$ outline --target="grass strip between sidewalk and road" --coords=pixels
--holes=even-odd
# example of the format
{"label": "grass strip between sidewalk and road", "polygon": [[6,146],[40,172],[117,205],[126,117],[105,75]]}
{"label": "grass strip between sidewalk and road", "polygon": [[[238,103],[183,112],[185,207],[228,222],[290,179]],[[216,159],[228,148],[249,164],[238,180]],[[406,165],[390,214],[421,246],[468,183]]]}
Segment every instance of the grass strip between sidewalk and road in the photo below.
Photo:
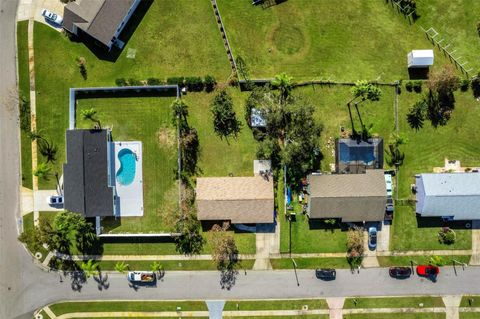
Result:
{"label": "grass strip between sidewalk and road", "polygon": [[[345,257],[333,257],[331,258],[294,258],[297,265],[297,269],[305,269],[328,268],[351,268],[347,261]],[[291,258],[281,258],[279,259],[270,259],[273,269],[294,269],[293,263]]]}
{"label": "grass strip between sidewalk and road", "polygon": [[480,318],[480,312],[460,312],[459,315],[459,319],[476,319]]}
{"label": "grass strip between sidewalk and road", "polygon": [[[397,256],[381,257],[377,257],[380,267],[401,266],[411,266],[412,260],[414,266],[421,264],[429,264],[430,260],[433,256]],[[446,266],[452,266],[454,261],[463,263],[468,264],[470,260],[471,255],[442,255],[438,257],[442,258]],[[456,264],[457,267],[461,268],[461,265]]]}
{"label": "grass strip between sidewalk and road", "polygon": [[224,307],[224,311],[231,311],[238,310],[243,311],[266,310],[301,310],[305,304],[308,306],[308,310],[324,309],[328,309],[328,306],[325,300],[321,299],[286,299],[284,300],[252,300],[248,301],[244,300],[235,300],[227,301]]}
{"label": "grass strip between sidewalk and road", "polygon": [[367,314],[347,314],[343,315],[343,319],[445,319],[446,317],[445,313],[390,313],[386,314],[382,313],[373,314],[369,313]]}
{"label": "grass strip between sidewalk and road", "polygon": [[[441,307],[445,307],[445,306],[441,297],[397,297],[393,298],[346,298],[344,305],[344,309],[368,308],[425,308]],[[423,303],[422,307],[418,305]]]}
{"label": "grass strip between sidewalk and road", "polygon": [[480,296],[474,295],[465,295],[467,296],[463,296],[461,302],[460,307],[480,307]]}

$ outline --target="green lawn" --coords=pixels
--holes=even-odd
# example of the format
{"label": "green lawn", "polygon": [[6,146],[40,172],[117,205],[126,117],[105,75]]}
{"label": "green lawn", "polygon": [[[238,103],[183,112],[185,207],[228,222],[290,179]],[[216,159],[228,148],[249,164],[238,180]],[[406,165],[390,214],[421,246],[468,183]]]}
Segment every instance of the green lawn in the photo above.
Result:
{"label": "green lawn", "polygon": [[[343,309],[368,308],[424,308],[443,307],[445,306],[441,297],[397,297],[393,298],[346,298]],[[418,306],[423,303],[422,307]]]}
{"label": "green lawn", "polygon": [[283,300],[254,300],[250,301],[242,300],[231,300],[226,303],[224,307],[224,311],[232,311],[237,310],[237,304],[238,306],[238,310],[242,311],[265,310],[301,310],[304,305],[307,305],[309,310],[322,309],[328,309],[328,306],[325,300],[321,299],[287,299]]}
{"label": "green lawn", "polygon": [[455,229],[457,238],[455,244],[449,245],[441,244],[438,240],[437,234],[441,230],[441,226],[418,227],[417,219],[413,208],[409,206],[395,206],[395,213],[391,230],[391,249],[398,251],[407,250],[414,250],[465,249],[471,249],[471,230],[459,228],[461,229]]}
{"label": "green lawn", "polygon": [[82,118],[80,111],[94,107],[97,111],[97,116],[103,127],[112,129],[112,137],[114,141],[142,141],[142,149],[143,180],[144,204],[144,216],[123,218],[116,221],[112,218],[103,220],[104,233],[114,233],[127,232],[133,233],[140,232],[144,233],[170,231],[162,222],[162,211],[168,207],[177,209],[178,197],[178,188],[176,183],[177,157],[177,145],[176,130],[172,124],[170,105],[175,97],[139,97],[137,98],[112,98],[84,99],[78,100],[76,113],[77,123],[77,128],[92,128],[93,122]]}
{"label": "green lawn", "polygon": [[[384,81],[390,81],[408,78],[406,55],[410,50],[418,48],[433,48],[417,26],[411,25],[389,5],[384,2],[366,1],[313,1],[307,0],[287,1],[264,10],[261,6],[252,6],[249,1],[239,1],[219,0],[218,4],[235,56],[241,55],[246,62],[252,78],[268,78],[277,73],[286,72],[300,79],[327,78],[343,81],[352,81],[361,78]],[[436,65],[446,64],[446,59],[436,50]],[[460,8],[455,13],[460,16],[465,12]],[[474,10],[468,15],[475,20]],[[478,37],[473,37],[468,40],[478,42]],[[472,23],[469,30],[474,31],[475,27]],[[458,27],[459,32],[463,32],[463,28]],[[421,20],[417,23],[423,24]]]}
{"label": "green lawn", "polygon": [[480,312],[473,312],[469,313],[465,312],[460,312],[459,314],[459,318],[462,319],[478,319],[480,316]]}
{"label": "green lawn", "polygon": [[229,318],[234,319],[232,318],[239,319],[289,319],[293,318],[304,319],[327,319],[330,317],[327,315],[296,315],[294,316],[258,316],[240,317],[236,316],[232,317],[223,317],[225,318]]}
{"label": "green lawn", "polygon": [[54,304],[49,306],[52,311],[58,316],[63,314],[75,312],[92,312],[115,311],[149,311],[153,312],[158,311],[176,311],[176,307],[179,306],[186,311],[208,311],[206,304],[202,301],[144,301],[140,302],[132,301],[123,301],[119,302],[115,301],[92,301],[88,302],[67,302]]}
{"label": "green lawn", "polygon": [[421,99],[422,95],[402,90],[399,99],[399,124],[401,132],[408,138],[408,142],[404,147],[405,157],[404,164],[400,167],[399,180],[399,198],[413,198],[410,189],[410,184],[415,183],[414,174],[433,172],[433,167],[443,167],[445,158],[461,161],[462,166],[480,166],[480,144],[471,142],[480,140],[480,132],[477,127],[480,120],[480,113],[476,111],[480,103],[473,98],[472,90],[464,92],[456,91],[455,96],[456,103],[451,118],[446,126],[434,128],[427,119],[423,128],[418,131],[410,128],[406,119],[409,108],[417,101]]}
{"label": "green lawn", "polygon": [[[350,266],[345,258],[294,258],[298,269],[305,269],[328,268],[337,268],[335,269],[344,268],[350,268]],[[270,259],[273,269],[293,269],[294,267],[293,263],[291,258],[282,258],[280,259]]]}
{"label": "green lawn", "polygon": [[[164,267],[165,271],[196,270],[218,270],[214,262],[210,260],[186,260],[184,261],[172,260],[159,261]],[[154,261],[130,260],[125,261],[129,266],[129,270],[149,270],[151,265]],[[255,260],[242,260],[239,265],[239,269],[240,275],[243,275],[243,270],[248,270],[252,269]],[[105,271],[115,270],[115,264],[119,261],[100,261],[100,268]]]}
{"label": "green lawn", "polygon": [[343,315],[343,319],[445,319],[445,313],[394,313],[390,314],[353,314]]}
{"label": "green lawn", "polygon": [[[183,2],[179,4],[166,1],[153,1],[145,16],[115,63],[97,58],[83,43],[72,42],[60,33],[40,23],[36,23],[34,28],[35,48],[35,62],[37,105],[37,125],[47,139],[55,144],[60,150],[53,170],[60,172],[64,158],[64,134],[68,124],[68,89],[74,87],[115,86],[115,79],[123,77],[128,78],[145,79],[152,77],[163,79],[170,76],[202,76],[210,74],[216,77],[218,81],[224,82],[230,74],[230,67],[214,17],[211,5],[208,1]],[[79,57],[85,57],[88,79],[83,81],[75,61]],[[54,188],[54,180],[49,181],[40,181],[39,188],[44,189]],[[136,59],[127,59],[126,54],[129,49],[136,49]]]}
{"label": "green lawn", "polygon": [[200,155],[198,163],[199,172],[198,176],[227,176],[231,174],[234,176],[253,176],[253,161],[256,153],[257,143],[253,137],[252,133],[245,120],[244,111],[244,105],[249,93],[242,93],[238,90],[230,87],[228,90],[232,97],[237,119],[242,123],[242,127],[237,139],[231,138],[227,140],[221,138],[215,134],[213,126],[213,117],[209,107],[214,97],[214,93],[210,94],[202,93],[189,93],[181,98],[186,102],[189,107],[189,125],[197,129],[199,137],[200,151]]}
{"label": "green lawn", "polygon": [[[17,23],[17,47],[18,51],[19,95],[26,100],[29,105],[30,93],[28,54],[28,21],[22,21]],[[31,129],[26,130],[20,129],[21,157],[22,179],[22,185],[28,188],[32,188],[32,164],[31,141],[27,134]]]}
{"label": "green lawn", "polygon": [[[401,256],[403,257],[377,257],[379,263],[381,267],[400,266],[411,266],[411,262],[413,261],[414,265],[424,264],[428,264],[432,256],[405,256],[407,257]],[[447,255],[445,256],[441,256],[446,265],[451,266],[455,260],[457,262],[468,264],[471,256],[467,255]],[[461,269],[461,265],[456,264],[457,269]]]}
{"label": "green lawn", "polygon": [[461,302],[460,307],[480,307],[480,296],[476,296],[466,295],[468,296],[463,296]]}
{"label": "green lawn", "polygon": [[467,69],[472,68],[478,71],[480,68],[480,62],[475,52],[479,52],[480,48],[479,36],[476,27],[478,20],[478,13],[480,10],[480,2],[473,0],[422,0],[417,3],[417,10],[420,18],[417,24],[421,25],[426,29],[433,27],[439,34],[436,39],[446,38],[442,45],[451,44],[449,50],[456,49],[455,57],[462,56],[465,58],[460,61],[466,61],[470,62],[466,66]]}

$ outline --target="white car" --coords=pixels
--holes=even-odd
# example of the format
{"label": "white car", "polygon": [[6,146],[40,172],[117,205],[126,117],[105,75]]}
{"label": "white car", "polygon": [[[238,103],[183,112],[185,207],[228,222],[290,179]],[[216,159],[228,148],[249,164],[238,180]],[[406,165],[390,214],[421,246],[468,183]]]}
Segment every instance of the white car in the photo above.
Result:
{"label": "white car", "polygon": [[386,174],[384,175],[385,179],[387,194],[388,197],[391,198],[393,193],[392,180],[392,175],[388,174]]}
{"label": "white car", "polygon": [[50,21],[58,25],[62,25],[63,21],[63,18],[60,16],[54,13],[47,10],[48,9],[43,9],[41,13],[44,18],[45,16],[45,19]]}
{"label": "white car", "polygon": [[63,196],[54,195],[47,197],[47,202],[49,205],[56,206],[63,206],[64,202]]}

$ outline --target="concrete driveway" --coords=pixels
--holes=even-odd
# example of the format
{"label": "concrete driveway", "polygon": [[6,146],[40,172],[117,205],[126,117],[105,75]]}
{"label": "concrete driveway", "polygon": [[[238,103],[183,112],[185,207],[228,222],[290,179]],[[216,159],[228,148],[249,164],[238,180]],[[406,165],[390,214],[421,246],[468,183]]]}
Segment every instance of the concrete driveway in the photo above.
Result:
{"label": "concrete driveway", "polygon": [[40,22],[51,27],[56,30],[60,31],[62,30],[61,26],[56,25],[45,20],[41,13],[42,9],[46,9],[58,15],[63,16],[63,9],[65,5],[59,0],[20,0],[18,11],[18,21],[31,19],[32,18],[36,21]]}

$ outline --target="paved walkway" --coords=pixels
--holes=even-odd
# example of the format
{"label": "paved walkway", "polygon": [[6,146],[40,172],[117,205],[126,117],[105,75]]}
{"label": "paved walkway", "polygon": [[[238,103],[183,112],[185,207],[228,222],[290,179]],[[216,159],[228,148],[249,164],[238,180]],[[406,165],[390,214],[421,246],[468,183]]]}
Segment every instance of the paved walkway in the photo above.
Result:
{"label": "paved walkway", "polygon": [[470,262],[471,265],[480,265],[480,221],[475,219],[472,223],[472,230],[471,228],[472,236],[472,256]]}
{"label": "paved walkway", "polygon": [[458,296],[446,296],[442,297],[443,301],[445,305],[446,313],[446,319],[459,319],[459,307],[461,302],[462,296],[460,295]]}
{"label": "paved walkway", "polygon": [[390,240],[390,229],[391,225],[383,223],[380,230],[378,231],[377,244],[377,252],[389,251],[390,250],[389,246]]}
{"label": "paved walkway", "polygon": [[44,312],[52,319],[58,318],[57,317],[51,310],[48,306],[45,306],[43,309]]}
{"label": "paved walkway", "polygon": [[30,189],[23,187],[21,189],[21,208],[22,216],[29,213],[34,211],[34,198],[33,191]]}
{"label": "paved walkway", "polygon": [[346,298],[327,298],[326,301],[328,305],[329,309],[329,315],[330,319],[342,319],[343,317],[343,307],[345,299]]}

